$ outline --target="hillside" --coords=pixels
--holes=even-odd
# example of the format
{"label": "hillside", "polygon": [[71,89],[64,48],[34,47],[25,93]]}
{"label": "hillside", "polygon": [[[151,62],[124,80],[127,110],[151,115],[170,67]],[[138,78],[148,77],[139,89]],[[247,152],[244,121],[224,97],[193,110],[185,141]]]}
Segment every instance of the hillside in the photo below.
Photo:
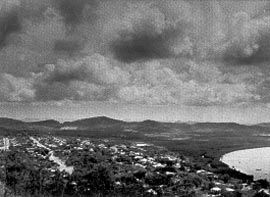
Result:
{"label": "hillside", "polygon": [[61,127],[61,123],[55,120],[51,119],[51,120],[38,121],[34,122],[28,122],[27,125],[34,126],[41,126],[46,127],[59,128]]}
{"label": "hillside", "polygon": [[103,116],[101,116],[99,117],[90,118],[78,120],[70,122],[65,122],[60,126],[64,127],[68,127],[66,126],[72,127],[85,128],[102,127],[107,127],[124,124],[126,123],[123,121],[118,120],[110,118]]}
{"label": "hillside", "polygon": [[124,128],[136,128],[144,130],[145,129],[152,129],[164,131],[166,129],[179,129],[187,131],[198,131],[206,129],[210,129],[214,131],[235,130],[266,130],[266,127],[270,127],[270,123],[263,123],[252,125],[243,125],[236,123],[230,122],[226,123],[210,122],[191,122],[193,123],[186,122],[182,122],[178,121],[174,123],[168,122],[160,122],[152,120],[146,120],[138,122],[128,122],[120,120],[114,119],[104,116],[100,116],[98,117],[94,117],[76,120],[74,121],[69,121],[61,123],[53,119],[40,121],[30,122],[26,122],[19,120],[8,118],[0,118],[0,127],[18,127],[18,130],[22,126],[26,127],[27,126],[38,126],[55,128],[66,127],[76,127],[79,129],[104,128],[108,127],[117,126]]}
{"label": "hillside", "polygon": [[25,125],[25,122],[18,120],[9,118],[5,118],[3,117],[1,118],[0,119],[0,126],[2,127],[6,127],[4,126],[9,127],[13,126],[11,127],[13,127]]}

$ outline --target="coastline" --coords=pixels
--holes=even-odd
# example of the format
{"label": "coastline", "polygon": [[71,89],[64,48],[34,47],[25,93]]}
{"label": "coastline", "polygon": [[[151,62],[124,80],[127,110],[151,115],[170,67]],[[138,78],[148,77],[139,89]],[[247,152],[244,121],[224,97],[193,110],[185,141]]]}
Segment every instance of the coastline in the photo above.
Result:
{"label": "coastline", "polygon": [[261,179],[265,179],[269,181],[270,179],[270,171],[268,167],[270,162],[269,155],[270,157],[270,147],[263,147],[259,148],[243,149],[224,154],[220,159],[221,162],[229,166],[230,168],[245,174],[247,175],[251,175],[254,177],[254,181]]}

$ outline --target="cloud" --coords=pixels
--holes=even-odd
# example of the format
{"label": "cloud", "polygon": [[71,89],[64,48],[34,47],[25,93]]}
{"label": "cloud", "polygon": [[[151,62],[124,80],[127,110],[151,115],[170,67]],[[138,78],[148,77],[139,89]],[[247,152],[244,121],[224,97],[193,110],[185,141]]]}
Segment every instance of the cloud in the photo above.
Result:
{"label": "cloud", "polygon": [[[191,61],[186,63],[189,68],[187,71],[186,76],[166,66],[162,65],[159,62],[155,61],[146,64],[144,68],[133,73],[133,77],[134,81],[128,85],[121,87],[117,95],[120,102],[150,104],[164,104],[195,105],[227,105],[240,102],[248,102],[260,99],[260,96],[254,92],[257,89],[252,85],[247,83],[239,79],[241,81],[233,81],[221,72],[213,65],[198,65],[194,62]],[[213,69],[212,75],[205,71]],[[239,78],[239,75],[234,75],[233,78]],[[202,76],[198,77],[198,72]]]}
{"label": "cloud", "polygon": [[[183,33],[180,29],[165,29],[162,33],[150,32],[145,31],[132,33],[121,33],[120,39],[116,40],[112,43],[111,48],[116,58],[121,61],[126,62],[131,62],[143,60],[156,59],[174,57],[183,55],[187,56],[191,54],[192,48],[191,44],[188,37],[184,38]],[[182,39],[182,42],[187,42],[185,43],[178,47],[173,45],[180,39]]]}
{"label": "cloud", "polygon": [[59,60],[55,66],[54,64],[52,69],[51,67],[51,72],[48,73],[48,77],[45,79],[50,82],[59,82],[64,83],[68,81],[75,81],[73,80],[82,81],[86,81],[102,85],[105,84],[110,84],[108,85],[123,83],[125,84],[129,77],[129,74],[127,73],[119,67],[113,65],[110,60],[99,54],[95,54],[91,56],[87,56],[78,60],[71,60],[69,61]]}
{"label": "cloud", "polygon": [[77,92],[73,89],[68,86],[68,85],[61,83],[60,83],[57,82],[52,84],[40,83],[35,86],[36,90],[36,98],[37,100],[46,101],[54,100],[56,101],[66,99],[74,99],[74,98],[77,94]]}
{"label": "cloud", "polygon": [[93,99],[100,99],[105,97],[106,94],[108,97],[110,92],[114,91],[114,88],[120,85],[127,84],[129,80],[129,73],[116,66],[112,65],[109,60],[98,54],[93,55],[85,57],[76,61],[77,60],[72,60],[68,61],[60,60],[55,64],[46,65],[46,70],[42,74],[41,79],[35,84],[36,92],[37,99],[42,100],[51,100],[72,99],[76,100]]}
{"label": "cloud", "polygon": [[190,83],[186,86],[190,88],[185,93],[185,104],[190,105],[206,106],[217,105],[228,105],[238,103],[244,103],[259,100],[260,96],[252,92],[254,91],[253,87],[250,87],[246,84],[204,84]]}
{"label": "cloud", "polygon": [[21,22],[18,15],[18,11],[16,10],[12,10],[7,13],[2,14],[2,16],[0,16],[0,47],[3,48],[7,43],[7,41],[10,35],[13,33],[19,32],[22,29]]}
{"label": "cloud", "polygon": [[[46,81],[50,84],[54,83],[58,83],[67,84],[72,81],[77,80],[81,80],[83,81],[87,76],[84,71],[84,68],[73,68],[75,69],[69,68],[59,68],[59,67],[56,69],[51,73],[49,73],[49,76],[44,80]],[[53,65],[52,65],[53,67],[55,66]],[[47,66],[49,66],[48,64]]]}
{"label": "cloud", "polygon": [[53,50],[55,41],[60,40],[61,40],[66,37],[66,29],[61,17],[54,8],[49,7],[43,11],[43,20],[37,23],[36,22],[28,21],[25,24],[25,30],[23,34],[21,36],[21,42],[24,47],[29,48],[32,50],[42,52],[48,53],[52,51]]}
{"label": "cloud", "polygon": [[[96,7],[97,2],[94,0],[75,0],[77,1],[71,0],[57,0],[57,7],[64,18],[65,23],[72,26],[80,24],[83,20],[84,19],[91,20],[93,21],[96,16],[95,15],[94,10]],[[84,10],[86,10],[85,13],[84,12]],[[86,12],[87,14],[86,16],[85,14]]]}
{"label": "cloud", "polygon": [[219,70],[216,65],[201,65],[192,61],[184,62],[187,69],[183,70],[180,74],[168,61],[161,64],[158,60],[141,63],[135,63],[131,66],[125,67],[120,67],[116,61],[112,61],[99,54],[73,60],[64,60],[60,59],[56,64],[46,64],[43,71],[26,78],[15,77],[8,74],[2,76],[2,81],[3,85],[0,92],[2,101],[41,101],[45,102],[52,101],[72,100],[83,101],[107,101],[121,103],[149,104],[162,105],[167,104],[190,105],[228,105],[236,103],[256,101],[260,99],[262,94],[256,93],[257,88],[252,82],[252,75],[234,74],[225,74]]}
{"label": "cloud", "polygon": [[5,73],[0,75],[0,81],[1,85],[0,90],[0,101],[3,102],[16,102],[29,101],[33,101],[35,94],[34,89],[33,89],[31,80],[23,78],[18,78],[13,76]]}
{"label": "cloud", "polygon": [[[111,30],[115,32],[114,38],[110,43],[110,49],[116,59],[123,62],[127,62],[144,61],[154,59],[159,59],[180,56],[190,56],[193,52],[193,44],[187,32],[190,27],[189,21],[184,17],[180,19],[173,17],[171,13],[164,11],[160,5],[156,5],[153,3],[143,3],[139,5],[135,3],[127,5],[129,6],[122,16],[112,23],[117,25]],[[170,20],[167,19],[171,16]]]}
{"label": "cloud", "polygon": [[20,5],[20,0],[2,0],[0,3],[0,7],[1,11],[7,11],[13,9],[15,7]]}
{"label": "cloud", "polygon": [[269,96],[258,89],[263,88],[263,92],[268,92],[268,78],[270,71],[268,67],[270,48],[269,38],[270,24],[269,9],[265,3],[231,2],[209,1],[205,2],[189,1],[162,1],[148,0],[144,1],[114,0],[110,1],[104,0],[99,1],[89,0],[42,0],[6,0],[0,2],[0,63],[1,83],[5,84],[1,90],[1,100],[22,102],[35,100],[44,102],[68,100],[89,101],[110,101],[123,103],[166,104],[170,103],[185,105],[228,105],[241,102],[264,102]]}
{"label": "cloud", "polygon": [[221,54],[221,59],[224,61],[234,65],[257,65],[269,61],[270,44],[269,40],[270,36],[270,17],[266,16],[255,18],[251,18],[249,14],[244,12],[238,12],[233,16],[231,25],[232,31],[229,40],[224,43],[221,43],[218,47],[213,49],[216,57],[220,57]]}
{"label": "cloud", "polygon": [[53,8],[46,8],[42,14],[42,21],[34,22],[29,19],[22,18],[22,29],[20,32],[16,32],[16,36],[12,36],[12,38],[8,39],[10,45],[5,45],[0,52],[0,71],[3,72],[9,73],[15,76],[25,77],[30,75],[31,72],[39,72],[40,70],[39,66],[51,62],[55,62],[59,55],[63,55],[54,52],[54,45],[55,41],[63,39],[66,35],[66,31],[65,26],[61,20],[61,18],[56,12]]}
{"label": "cloud", "polygon": [[56,42],[55,40],[54,46],[54,50],[57,52],[61,53],[65,53],[69,55],[70,56],[72,56],[74,53],[78,52],[82,49],[82,45],[79,41],[75,40],[57,40]]}
{"label": "cloud", "polygon": [[163,89],[168,87],[164,86],[151,87],[144,86],[128,86],[130,87],[125,87],[119,90],[118,96],[121,100],[122,102],[127,103],[132,103],[156,105],[157,103],[158,105],[165,104],[179,104],[177,99],[173,97],[172,92]]}

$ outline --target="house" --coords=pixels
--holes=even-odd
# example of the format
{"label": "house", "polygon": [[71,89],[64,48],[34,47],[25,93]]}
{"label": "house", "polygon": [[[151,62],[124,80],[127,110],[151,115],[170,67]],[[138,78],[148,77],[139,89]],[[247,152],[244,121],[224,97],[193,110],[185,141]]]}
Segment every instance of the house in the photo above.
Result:
{"label": "house", "polygon": [[221,188],[217,187],[214,187],[210,189],[210,192],[213,194],[220,194],[221,192]]}

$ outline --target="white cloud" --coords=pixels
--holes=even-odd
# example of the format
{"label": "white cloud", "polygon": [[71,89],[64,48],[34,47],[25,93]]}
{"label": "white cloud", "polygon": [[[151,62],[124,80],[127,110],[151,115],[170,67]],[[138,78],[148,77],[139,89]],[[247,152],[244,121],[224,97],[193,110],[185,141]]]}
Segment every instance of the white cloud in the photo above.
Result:
{"label": "white cloud", "polygon": [[[229,79],[227,75],[222,74],[214,65],[198,65],[197,63],[190,61],[186,64],[189,64],[190,68],[187,73],[188,77],[182,75],[182,73],[178,73],[170,68],[163,65],[156,61],[149,62],[143,67],[144,68],[132,73],[132,77],[134,80],[128,86],[120,87],[118,94],[118,99],[122,102],[152,104],[164,104],[168,103],[175,104],[198,105],[223,105],[241,102],[248,102],[252,100],[258,100],[259,96],[254,93],[256,87],[239,80],[235,83]],[[233,78],[239,78],[239,75],[234,75]],[[229,83],[224,82],[226,78]]]}
{"label": "white cloud", "polygon": [[113,65],[113,63],[108,59],[98,54],[94,54],[94,55],[81,58],[77,60],[59,60],[55,65],[51,64],[45,66],[45,70],[42,74],[42,77],[36,82],[35,86],[37,90],[37,98],[43,100],[59,100],[67,98],[67,99],[82,100],[108,100],[116,87],[128,84],[130,76],[129,72],[125,71],[119,67]]}
{"label": "white cloud", "polygon": [[1,102],[6,101],[14,102],[15,101],[30,101],[34,99],[35,93],[32,86],[32,81],[24,78],[18,78],[13,76],[9,74],[1,74],[0,77],[0,85],[1,83],[0,92],[0,100]]}

